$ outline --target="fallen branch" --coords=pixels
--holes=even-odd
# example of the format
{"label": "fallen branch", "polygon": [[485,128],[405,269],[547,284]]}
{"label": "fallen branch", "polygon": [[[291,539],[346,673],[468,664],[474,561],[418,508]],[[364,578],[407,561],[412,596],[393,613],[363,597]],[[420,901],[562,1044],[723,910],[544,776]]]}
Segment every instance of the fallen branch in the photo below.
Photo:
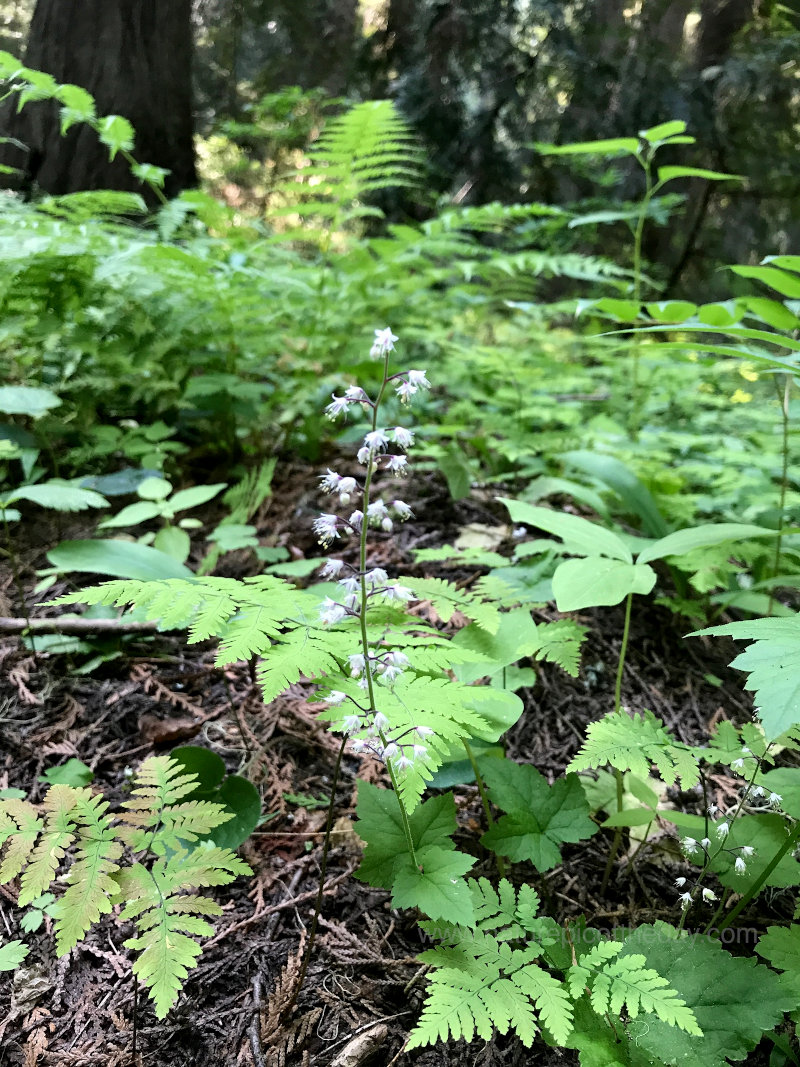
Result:
{"label": "fallen branch", "polygon": [[31,619],[8,617],[0,617],[0,633],[17,634],[31,633],[36,634],[63,634],[68,635],[109,634],[116,635],[136,633],[154,633],[159,629],[156,621],[135,621],[122,618],[100,619],[90,619],[77,616],[64,616],[50,619]]}

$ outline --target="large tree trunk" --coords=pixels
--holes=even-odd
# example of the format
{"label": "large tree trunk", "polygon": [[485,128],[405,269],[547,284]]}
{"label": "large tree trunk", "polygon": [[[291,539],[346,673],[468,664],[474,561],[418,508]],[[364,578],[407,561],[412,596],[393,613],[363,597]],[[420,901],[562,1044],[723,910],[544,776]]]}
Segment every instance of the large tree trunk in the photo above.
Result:
{"label": "large tree trunk", "polygon": [[[98,115],[119,114],[130,120],[136,131],[134,155],[140,161],[169,169],[165,191],[169,196],[195,184],[191,96],[191,0],[38,0],[31,24],[25,62],[28,67],[47,71],[59,82],[70,82],[84,87],[95,97]],[[8,133],[29,147],[20,164],[27,183],[55,195],[84,190],[105,188],[146,192],[121,157],[110,162],[107,150],[87,125],[74,126],[64,138],[60,133],[57,109],[51,102],[27,104],[19,114],[10,117]]]}

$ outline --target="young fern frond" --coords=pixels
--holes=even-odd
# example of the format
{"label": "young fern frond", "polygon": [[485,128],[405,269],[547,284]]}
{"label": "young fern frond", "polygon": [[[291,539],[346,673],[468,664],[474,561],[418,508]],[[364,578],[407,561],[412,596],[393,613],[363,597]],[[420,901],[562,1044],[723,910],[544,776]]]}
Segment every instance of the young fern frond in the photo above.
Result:
{"label": "young fern frond", "polygon": [[678,744],[656,716],[648,710],[640,714],[629,715],[623,708],[592,724],[587,729],[587,739],[579,753],[567,767],[567,771],[578,771],[610,765],[620,771],[631,771],[636,775],[645,779],[649,776],[651,764],[655,764],[663,780],[670,785],[681,779],[684,788],[689,788],[699,780],[698,760],[690,751]]}
{"label": "young fern frond", "polygon": [[[228,849],[198,843],[198,838],[233,816],[222,805],[185,799],[196,786],[195,775],[182,774],[181,765],[168,757],[153,757],[142,764],[130,797],[119,816],[108,813],[108,801],[88,789],[54,784],[43,801],[43,817],[31,803],[13,798],[0,799],[0,845],[7,849],[0,870],[0,885],[21,875],[18,902],[23,906],[62,883],[67,887],[52,908],[57,955],[68,953],[115,903],[122,903],[120,921],[134,920],[139,933],[124,944],[143,953],[133,967],[154,1000],[157,1015],[162,1018],[174,1003],[189,968],[195,965],[202,947],[188,935],[209,935],[213,928],[199,916],[219,914],[218,904],[194,893],[197,888],[228,884],[238,875],[251,873],[249,867]],[[124,845],[141,856],[125,865]],[[58,873],[66,860],[68,867],[61,877]]]}
{"label": "young fern frond", "polygon": [[653,1014],[663,1021],[697,1036],[703,1036],[693,1012],[671,987],[665,978],[646,966],[645,956],[636,953],[620,956],[623,946],[622,942],[601,942],[569,969],[567,979],[571,994],[575,1000],[588,991],[591,1005],[597,1014],[619,1016],[624,1008],[630,1018],[635,1019],[641,1011]]}
{"label": "young fern frond", "polygon": [[499,612],[494,604],[481,598],[480,596],[459,588],[455,583],[440,578],[414,578],[406,576],[398,580],[413,587],[417,599],[430,601],[434,609],[444,623],[449,622],[454,612],[458,611],[473,621],[480,627],[490,633],[496,633],[500,622]]}
{"label": "young fern frond", "polygon": [[[540,957],[548,940],[546,928],[537,917],[538,896],[526,886],[517,893],[508,881],[502,880],[496,892],[485,879],[468,881],[475,909],[477,930],[452,925],[445,934],[446,945],[422,953],[420,959],[433,968],[426,1004],[421,1017],[407,1044],[407,1049],[450,1038],[471,1040],[476,1034],[488,1040],[495,1029],[504,1034],[512,1029],[526,1046],[530,1047],[538,1030],[537,1021],[543,1022],[562,1045],[572,1029],[572,1003],[564,985],[535,962]],[[509,941],[522,938],[527,932],[530,938],[522,948],[514,948]],[[423,923],[423,929],[437,930],[437,924]],[[538,940],[534,928],[538,929],[543,940]]]}

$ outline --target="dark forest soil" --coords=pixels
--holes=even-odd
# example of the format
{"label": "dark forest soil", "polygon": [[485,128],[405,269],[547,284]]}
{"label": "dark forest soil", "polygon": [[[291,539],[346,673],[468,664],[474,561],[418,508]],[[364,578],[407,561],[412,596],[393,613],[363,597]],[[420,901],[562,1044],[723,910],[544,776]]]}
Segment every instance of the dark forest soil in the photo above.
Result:
{"label": "dark forest soil", "polygon": [[[425,984],[416,955],[424,947],[411,916],[390,910],[388,894],[366,887],[352,877],[359,860],[358,840],[347,828],[354,811],[356,779],[383,783],[381,768],[372,762],[347,757],[337,792],[337,838],[329,859],[321,926],[305,984],[293,1011],[281,1018],[312,914],[319,870],[324,809],[299,806],[285,795],[328,798],[337,743],[317,721],[301,684],[265,708],[245,666],[215,670],[212,646],[187,646],[179,634],[127,642],[123,656],[89,676],[72,675],[67,657],[30,654],[14,638],[0,641],[0,787],[18,786],[40,801],[44,788],[35,782],[44,769],[75,756],[92,766],[96,785],[115,803],[123,798],[127,771],[144,758],[183,743],[206,745],[221,755],[230,770],[247,774],[261,791],[269,820],[240,850],[255,874],[215,893],[225,909],[172,1014],[159,1023],[145,997],[136,1002],[124,940],[131,934],[108,917],[67,957],[55,962],[49,930],[25,936],[32,952],[15,977],[0,974],[0,1066],[69,1064],[90,1067],[214,1065],[352,1067],[396,1063],[418,1067],[574,1064],[578,1056],[537,1043],[530,1051],[504,1037],[400,1053],[421,1007]],[[720,717],[744,722],[753,707],[741,689],[741,677],[725,666],[734,656],[732,643],[685,640],[686,621],[645,605],[635,611],[623,694],[631,709],[651,708],[680,739],[701,744]],[[535,764],[552,781],[578,749],[586,725],[611,709],[623,611],[614,608],[581,616],[590,629],[578,679],[548,665],[538,666],[538,686],[521,692],[527,711],[507,739],[510,757]],[[584,844],[565,847],[562,865],[543,877],[522,866],[519,876],[533,881],[557,919],[584,914],[592,925],[608,929],[661,919],[675,922],[679,913],[673,883],[681,862],[676,849],[666,864],[663,850],[644,850],[624,874],[625,851],[606,894],[599,893],[611,835],[600,834]],[[437,486],[428,485],[428,498],[414,509],[438,523],[413,522],[380,551],[387,564],[408,571],[408,546],[446,543],[466,522],[501,523],[493,504],[452,504]],[[318,554],[306,529],[314,515],[316,472],[297,470],[260,519],[260,530],[299,553]],[[474,874],[492,873],[487,857],[475,852],[482,813],[473,787],[456,790],[462,834],[458,846],[479,856]],[[19,936],[19,913],[11,887],[0,888],[0,919],[5,939]],[[244,554],[225,557],[223,573],[254,573],[254,562]],[[32,588],[34,568],[45,563],[39,547],[26,545],[22,565]],[[790,905],[779,896],[769,904],[774,914],[786,915]],[[11,575],[4,575],[0,592],[14,602]],[[723,796],[729,783],[718,777],[714,784]],[[747,1063],[766,1062],[757,1049]]]}

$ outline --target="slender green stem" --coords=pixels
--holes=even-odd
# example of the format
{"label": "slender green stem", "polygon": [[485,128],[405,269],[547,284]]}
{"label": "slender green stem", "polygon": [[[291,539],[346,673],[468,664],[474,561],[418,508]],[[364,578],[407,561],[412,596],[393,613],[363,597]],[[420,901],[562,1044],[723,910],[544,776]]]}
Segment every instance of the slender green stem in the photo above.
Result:
{"label": "slender green stem", "polygon": [[717,929],[718,933],[724,931],[751,901],[764,885],[771,874],[787,853],[793,849],[800,838],[800,821],[798,821],[792,831],[764,869],[743,895],[736,905],[727,915]]}
{"label": "slender green stem", "polygon": [[[485,785],[472,749],[466,738],[462,738],[462,742],[473,771],[482,805],[485,814],[487,825],[490,829],[494,824],[494,819],[486,790]],[[500,877],[504,877],[506,872],[504,860],[499,854],[495,853],[497,869]]]}
{"label": "slender green stem", "polygon": [[[629,637],[632,601],[632,592],[626,597],[625,613],[622,638],[615,683],[614,706],[615,713],[621,710],[621,690],[623,673]],[[606,890],[617,855],[621,846],[623,831],[622,827],[616,827],[601,885],[601,893]],[[623,774],[619,769],[614,768],[614,774],[616,785],[617,813],[623,810],[624,787]]]}
{"label": "slender green stem", "polygon": [[[360,530],[359,551],[360,593],[360,632],[365,674],[370,712],[375,715],[377,711],[370,661],[370,649],[366,618],[368,605],[368,595],[366,579],[368,514],[373,468],[371,457],[368,463],[363,492],[362,505],[363,510]],[[386,764],[400,810],[402,824],[408,848],[414,865],[418,866],[408,814],[399,791],[395,773],[389,760]],[[384,355],[383,380],[377,396],[372,406],[372,432],[377,429],[379,408],[389,379],[388,371],[389,353],[387,350]],[[386,741],[381,733],[381,742],[386,747]]]}
{"label": "slender green stem", "polygon": [[614,706],[615,712],[619,712],[621,705],[621,692],[623,673],[629,638],[632,601],[633,594],[629,593],[626,599],[625,612],[623,631],[615,683]]}
{"label": "slender green stem", "polygon": [[[638,313],[641,301],[642,289],[642,251],[644,228],[649,209],[650,202],[655,192],[649,158],[639,160],[644,170],[646,186],[644,197],[640,206],[634,234],[633,261],[632,265],[633,275],[633,301]],[[637,335],[633,338],[632,357],[632,367],[631,414],[629,424],[629,430],[634,440],[638,436],[641,404],[640,369],[641,347]]]}
{"label": "slender green stem", "polygon": [[[779,573],[785,517],[785,504],[787,491],[788,475],[790,414],[789,403],[790,399],[792,375],[786,374],[784,378],[784,386],[782,396],[780,386],[776,378],[775,384],[780,404],[782,419],[782,468],[779,501],[778,527],[772,571],[772,577],[775,578]],[[767,614],[771,614],[774,600],[774,586],[770,591]]]}

